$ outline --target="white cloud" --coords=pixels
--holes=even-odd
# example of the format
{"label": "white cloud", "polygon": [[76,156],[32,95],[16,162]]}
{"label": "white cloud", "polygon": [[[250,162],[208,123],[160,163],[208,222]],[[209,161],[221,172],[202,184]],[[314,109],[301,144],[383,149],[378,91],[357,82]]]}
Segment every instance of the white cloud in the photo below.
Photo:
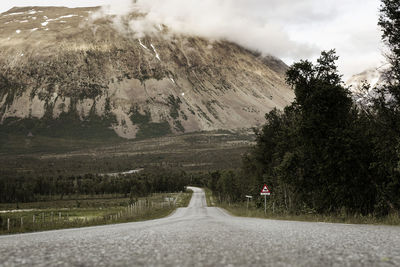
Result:
{"label": "white cloud", "polygon": [[295,41],[312,43],[322,50],[336,48],[337,52],[340,57],[339,62],[340,71],[345,75],[345,79],[354,74],[359,73],[368,68],[377,67],[383,64],[382,49],[382,45],[380,37],[381,33],[377,25],[379,12],[379,0],[368,0],[361,3],[357,1],[337,0],[335,2],[337,11],[326,21],[317,20],[311,23],[300,24],[291,24],[288,28],[288,33]]}
{"label": "white cloud", "polygon": [[[379,0],[303,0],[299,1],[289,0],[136,0],[136,7],[147,13],[146,20],[135,20],[130,22],[130,27],[138,34],[157,31],[159,24],[164,24],[178,32],[190,34],[195,34],[216,39],[225,39],[236,42],[249,48],[272,54],[285,60],[289,64],[302,58],[316,58],[321,50],[336,48],[340,57],[339,66],[346,78],[352,74],[360,72],[367,68],[379,64],[382,59],[381,55],[380,33],[377,24]],[[73,6],[82,6],[109,5],[102,11],[108,14],[124,15],[131,11],[134,7],[131,0],[77,0],[73,1],[61,0],[17,0],[8,2],[0,1],[0,12],[15,6],[40,5]]]}
{"label": "white cloud", "polygon": [[[242,0],[233,1],[221,0],[137,0],[134,6],[134,10],[142,12],[146,14],[144,18],[133,19],[129,22],[130,30],[134,32],[139,38],[147,34],[151,34],[158,31],[158,25],[165,25],[175,32],[192,35],[197,35],[213,39],[225,39],[239,44],[251,49],[260,51],[266,54],[271,54],[280,57],[309,57],[318,49],[311,44],[305,44],[293,41],[287,33],[283,26],[262,16],[253,17],[248,7],[249,3],[254,5],[262,1]],[[114,14],[122,16],[129,14],[130,9],[126,8],[119,8],[119,6],[125,7],[130,5],[131,1],[128,0],[124,1],[119,1],[119,5],[113,5],[114,13],[111,10],[110,6],[104,8],[102,12],[108,14]],[[117,23],[120,27],[122,25],[117,17]]]}

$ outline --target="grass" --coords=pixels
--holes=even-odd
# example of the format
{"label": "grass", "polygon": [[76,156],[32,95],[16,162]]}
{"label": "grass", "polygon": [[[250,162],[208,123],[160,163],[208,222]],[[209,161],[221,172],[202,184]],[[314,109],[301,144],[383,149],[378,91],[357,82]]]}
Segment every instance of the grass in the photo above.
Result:
{"label": "grass", "polygon": [[212,192],[211,190],[207,188],[203,188],[205,192],[207,206],[210,207],[216,206],[215,205],[215,203]]}
{"label": "grass", "polygon": [[247,208],[247,202],[233,203],[225,203],[227,202],[218,203],[217,199],[213,196],[211,190],[206,188],[205,191],[208,206],[217,206],[224,209],[234,216],[243,217],[250,217],[267,219],[284,220],[296,221],[315,222],[337,223],[356,224],[388,225],[393,225],[400,226],[400,214],[392,214],[385,217],[377,217],[372,215],[364,216],[360,214],[348,214],[344,213],[340,214],[293,214],[286,212],[277,212],[273,213],[270,209],[265,214],[263,208],[257,208],[253,202],[249,202],[249,208]]}
{"label": "grass", "polygon": [[102,118],[95,115],[91,116],[86,120],[82,121],[77,114],[71,113],[66,114],[62,113],[60,117],[55,119],[50,116],[45,115],[43,119],[31,118],[20,119],[16,118],[7,118],[0,126],[0,152],[8,155],[12,155],[49,152],[50,153],[62,153],[73,150],[85,148],[93,148],[108,143],[117,144],[125,140],[116,135],[115,131],[108,126],[115,122],[115,117],[111,116]]}
{"label": "grass", "polygon": [[187,189],[185,193],[181,193],[177,199],[176,206],[179,207],[187,207],[189,204],[192,197],[193,191],[189,189]]}
{"label": "grass", "polygon": [[137,140],[147,139],[151,137],[161,137],[172,133],[170,127],[169,123],[166,121],[158,123],[151,122],[153,123],[147,123],[139,124],[139,129],[136,136]]}
{"label": "grass", "polygon": [[137,107],[131,109],[131,113],[130,118],[133,123],[139,126],[139,129],[136,136],[137,140],[147,139],[153,137],[159,137],[171,134],[172,133],[170,127],[169,123],[167,121],[159,122],[160,123],[151,122],[151,115],[149,111],[144,111],[144,115],[140,113]]}
{"label": "grass", "polygon": [[[177,207],[186,207],[191,199],[192,192],[188,190],[187,192],[173,193],[158,193],[148,197],[136,199],[134,204],[130,204],[131,199],[127,198],[105,198],[89,199],[63,200],[42,202],[24,203],[19,205],[20,210],[16,212],[12,212],[0,213],[0,234],[8,234],[50,230],[81,227],[119,223],[141,221],[160,218],[170,215]],[[16,204],[1,204],[1,210],[7,207],[9,209]]]}
{"label": "grass", "polygon": [[[0,128],[0,153],[5,155],[16,156],[23,154],[25,155],[29,154],[40,153],[64,153],[75,150],[87,148],[94,148],[105,144],[105,139],[97,139],[93,138],[89,139],[79,139],[63,138],[53,137],[39,136],[27,137],[26,135],[18,134],[6,134],[2,133]],[[122,139],[115,139],[111,140],[108,140],[109,143],[116,144],[120,143]]]}
{"label": "grass", "polygon": [[59,195],[48,196],[38,197],[39,201],[24,203],[0,203],[0,210],[37,209],[63,209],[86,208],[93,208],[98,207],[105,208],[122,206],[126,206],[130,199],[121,194],[105,194],[103,195],[77,195],[65,196],[61,200]]}
{"label": "grass", "polygon": [[77,140],[36,136],[32,137],[7,135],[10,142],[1,142],[1,130],[0,133],[0,171],[11,173],[15,177],[21,176],[27,173],[42,175],[46,175],[52,171],[51,175],[60,175],[119,172],[139,168],[168,168],[181,169],[191,172],[230,169],[240,165],[242,161],[242,155],[248,151],[252,141],[251,136],[242,135],[225,132],[211,132],[184,134],[176,136],[168,136],[143,140],[110,142],[98,140]]}
{"label": "grass", "polygon": [[136,107],[131,109],[131,113],[130,118],[133,124],[142,124],[149,123],[151,120],[151,116],[150,112],[146,110],[144,115],[139,112],[138,107]]}

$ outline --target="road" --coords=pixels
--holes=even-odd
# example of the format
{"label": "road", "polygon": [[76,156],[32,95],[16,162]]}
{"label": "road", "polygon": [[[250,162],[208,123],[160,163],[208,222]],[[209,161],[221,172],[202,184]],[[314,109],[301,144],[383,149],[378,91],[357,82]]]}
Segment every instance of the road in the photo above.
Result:
{"label": "road", "polygon": [[332,266],[400,266],[400,227],[299,222],[232,217],[219,208],[207,207],[203,190],[193,187],[194,194],[188,207],[179,209],[172,215],[163,219],[141,222],[23,234],[4,236],[0,237],[0,266],[177,266]]}

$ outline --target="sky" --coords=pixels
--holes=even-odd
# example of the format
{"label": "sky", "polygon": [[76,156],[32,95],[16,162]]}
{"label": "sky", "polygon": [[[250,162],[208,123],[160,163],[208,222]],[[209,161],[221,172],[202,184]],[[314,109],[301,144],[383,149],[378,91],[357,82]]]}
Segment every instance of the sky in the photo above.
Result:
{"label": "sky", "polygon": [[344,80],[369,68],[380,67],[383,63],[382,52],[384,48],[380,38],[380,30],[377,25],[380,1],[375,0],[264,0],[136,0],[136,5],[129,0],[0,0],[0,12],[6,11],[14,6],[57,6],[80,7],[104,5],[103,13],[114,14],[122,16],[133,9],[139,9],[147,13],[146,19],[138,21],[132,21],[129,26],[138,32],[138,36],[154,29],[153,25],[163,24],[178,32],[198,35],[217,40],[224,39],[235,42],[248,48],[279,57],[289,65],[301,59],[315,60],[322,50],[327,50],[335,48],[340,58],[338,62],[340,72],[344,75]]}

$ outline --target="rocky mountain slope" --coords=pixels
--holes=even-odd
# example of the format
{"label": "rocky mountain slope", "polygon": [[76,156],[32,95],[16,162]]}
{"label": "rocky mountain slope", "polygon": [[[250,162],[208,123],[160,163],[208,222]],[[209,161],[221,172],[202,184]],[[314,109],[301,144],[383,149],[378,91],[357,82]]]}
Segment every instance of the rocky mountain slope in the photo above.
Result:
{"label": "rocky mountain slope", "polygon": [[93,15],[99,8],[25,7],[12,9],[0,15],[0,131],[11,133],[17,131],[22,134],[54,136],[77,133],[88,130],[95,135],[103,131],[115,133],[121,137],[131,139],[175,133],[222,129],[231,130],[253,127],[264,122],[264,114],[275,107],[282,108],[293,100],[293,91],[284,83],[284,73],[287,67],[283,62],[273,57],[263,57],[235,44],[224,41],[213,41],[198,37],[177,35],[163,25],[156,25],[159,33],[137,38],[132,32],[117,30],[111,16],[94,19]]}
{"label": "rocky mountain slope", "polygon": [[357,103],[366,106],[368,106],[372,104],[371,100],[376,96],[376,87],[383,84],[382,70],[375,68],[370,68],[358,74],[354,75],[346,81],[346,85],[350,87],[350,92],[351,90],[353,100]]}
{"label": "rocky mountain slope", "polygon": [[382,77],[381,71],[377,68],[370,68],[358,74],[354,75],[349,79],[346,81],[346,85],[351,86],[351,90],[355,92],[361,90],[361,88],[365,82],[369,84],[371,87],[375,87],[383,82]]}

